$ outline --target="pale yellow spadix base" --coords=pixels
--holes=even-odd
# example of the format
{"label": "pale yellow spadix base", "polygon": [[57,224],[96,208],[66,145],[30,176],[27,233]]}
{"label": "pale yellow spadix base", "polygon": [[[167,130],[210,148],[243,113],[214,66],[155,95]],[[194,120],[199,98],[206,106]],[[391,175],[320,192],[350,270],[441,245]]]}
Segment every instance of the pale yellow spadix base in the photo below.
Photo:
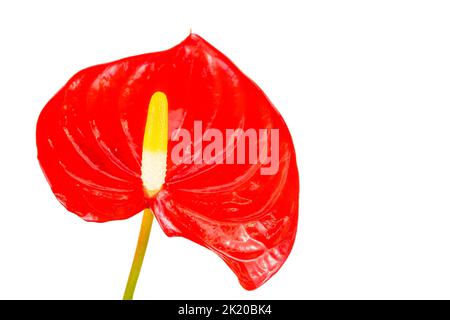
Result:
{"label": "pale yellow spadix base", "polygon": [[158,192],[165,181],[167,157],[168,129],[168,103],[166,95],[162,92],[157,91],[153,94],[150,100],[147,116],[143,145],[141,172],[141,177],[145,191],[150,196],[152,196]]}

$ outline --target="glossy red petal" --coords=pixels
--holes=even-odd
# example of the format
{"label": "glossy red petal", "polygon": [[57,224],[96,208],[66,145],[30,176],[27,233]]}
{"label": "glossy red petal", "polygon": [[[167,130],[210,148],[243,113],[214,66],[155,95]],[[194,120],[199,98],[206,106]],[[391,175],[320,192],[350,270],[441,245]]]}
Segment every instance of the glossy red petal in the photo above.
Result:
{"label": "glossy red petal", "polygon": [[[190,35],[183,43],[167,51],[133,57],[87,69],[74,76],[45,107],[38,121],[37,140],[40,163],[57,198],[71,211],[90,221],[106,221],[126,218],[140,211],[146,206],[151,206],[166,235],[183,236],[216,252],[238,276],[243,287],[253,289],[263,284],[279,269],[286,259],[294,242],[297,224],[299,185],[294,147],[288,130],[282,118],[261,90],[222,54],[198,36]],[[153,198],[145,198],[140,176],[142,145],[149,100],[155,91],[165,92],[169,105],[169,134],[180,127],[186,129],[194,136],[194,121],[201,121],[204,129],[214,128],[223,132],[227,129],[279,129],[279,168],[273,175],[262,175],[261,164],[176,164],[170,156],[176,142],[169,141],[166,181],[161,191]],[[202,143],[200,139],[192,144]]]}

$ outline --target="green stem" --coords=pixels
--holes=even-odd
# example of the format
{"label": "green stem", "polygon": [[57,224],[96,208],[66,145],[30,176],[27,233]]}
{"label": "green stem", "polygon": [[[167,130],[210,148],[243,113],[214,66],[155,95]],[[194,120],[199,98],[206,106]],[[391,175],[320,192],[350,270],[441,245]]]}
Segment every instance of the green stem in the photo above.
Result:
{"label": "green stem", "polygon": [[131,267],[127,284],[123,297],[123,300],[132,300],[135,289],[139,276],[145,254],[148,242],[153,221],[153,212],[149,209],[144,209],[140,232],[132,265]]}

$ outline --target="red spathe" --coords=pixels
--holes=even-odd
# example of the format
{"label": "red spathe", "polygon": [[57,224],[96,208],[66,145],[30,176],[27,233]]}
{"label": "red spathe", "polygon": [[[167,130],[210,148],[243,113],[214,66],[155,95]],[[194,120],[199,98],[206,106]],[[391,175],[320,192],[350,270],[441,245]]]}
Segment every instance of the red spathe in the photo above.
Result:
{"label": "red spathe", "polygon": [[[91,67],[79,72],[47,103],[38,120],[37,131],[38,158],[49,183],[58,200],[70,211],[89,221],[102,222],[129,218],[149,206],[153,210],[166,235],[185,237],[217,253],[236,274],[245,289],[255,289],[269,279],[283,264],[292,248],[296,234],[298,215],[299,181],[294,148],[290,134],[282,118],[262,91],[225,56],[197,35],[192,34],[180,44],[166,51],[141,55]],[[169,155],[177,142],[169,141],[166,179],[161,191],[152,198],[145,196],[141,179],[141,161],[143,138],[149,101],[155,91],[163,91],[167,96],[169,107],[169,133],[180,127],[189,130],[194,137],[194,121],[201,121],[204,128],[227,129],[279,129],[279,171],[273,175],[261,175],[260,164],[175,164]]]}

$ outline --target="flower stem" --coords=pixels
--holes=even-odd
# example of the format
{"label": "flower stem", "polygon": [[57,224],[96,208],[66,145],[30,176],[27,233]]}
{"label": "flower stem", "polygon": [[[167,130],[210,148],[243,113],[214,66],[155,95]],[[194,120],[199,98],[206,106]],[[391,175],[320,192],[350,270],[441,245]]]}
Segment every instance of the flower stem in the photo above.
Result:
{"label": "flower stem", "polygon": [[139,276],[141,268],[145,254],[148,242],[153,221],[153,212],[149,209],[144,209],[140,232],[132,265],[130,271],[128,280],[125,291],[123,296],[123,300],[132,300],[135,289]]}

